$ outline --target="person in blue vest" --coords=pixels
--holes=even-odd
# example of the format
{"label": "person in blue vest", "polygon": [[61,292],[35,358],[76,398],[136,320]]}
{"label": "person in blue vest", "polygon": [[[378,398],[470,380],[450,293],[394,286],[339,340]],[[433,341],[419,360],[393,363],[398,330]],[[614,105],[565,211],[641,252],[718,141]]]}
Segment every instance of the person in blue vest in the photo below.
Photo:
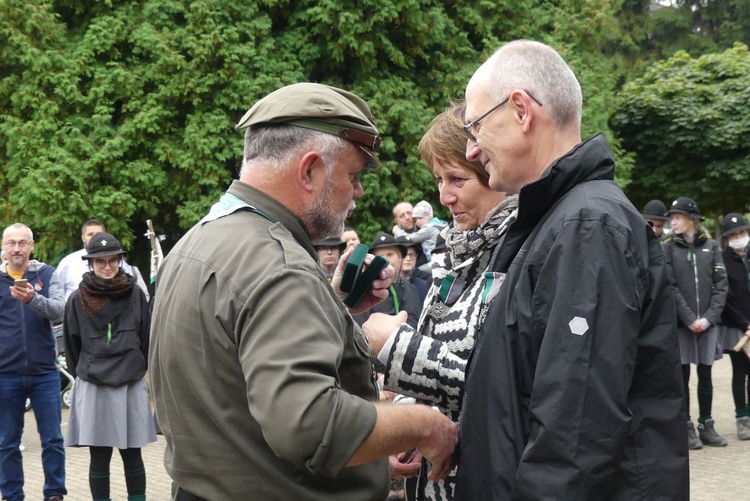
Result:
{"label": "person in blue vest", "polygon": [[56,364],[57,350],[51,323],[62,320],[64,310],[63,287],[53,267],[30,259],[34,246],[33,231],[23,223],[15,223],[4,229],[1,245],[8,260],[0,265],[0,491],[4,500],[18,501],[24,499],[24,478],[20,444],[23,430],[26,398],[30,399],[33,408],[42,446],[42,465],[45,477],[43,491],[44,501],[60,501],[67,492],[65,485],[65,456],[61,426],[61,410],[60,381]]}

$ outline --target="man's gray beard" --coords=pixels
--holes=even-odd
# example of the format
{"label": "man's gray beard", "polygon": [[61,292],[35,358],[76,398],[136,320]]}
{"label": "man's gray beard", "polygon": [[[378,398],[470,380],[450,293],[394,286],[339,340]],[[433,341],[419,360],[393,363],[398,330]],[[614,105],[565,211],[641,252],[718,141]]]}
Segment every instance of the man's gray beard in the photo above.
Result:
{"label": "man's gray beard", "polygon": [[346,214],[338,214],[331,210],[332,200],[332,188],[329,186],[319,199],[314,203],[307,207],[301,217],[306,230],[312,242],[320,241],[328,237],[339,237],[343,231]]}

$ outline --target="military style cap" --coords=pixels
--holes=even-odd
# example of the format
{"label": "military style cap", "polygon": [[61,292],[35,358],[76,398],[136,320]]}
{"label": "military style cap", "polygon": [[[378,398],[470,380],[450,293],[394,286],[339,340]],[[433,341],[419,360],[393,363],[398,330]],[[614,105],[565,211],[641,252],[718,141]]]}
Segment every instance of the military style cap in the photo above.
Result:
{"label": "military style cap", "polygon": [[366,102],[354,94],[331,86],[315,83],[298,83],[280,88],[260,100],[244,115],[236,126],[239,130],[247,128],[251,130],[264,125],[292,125],[328,133],[350,141],[360,148],[370,159],[368,167],[377,168],[377,160],[374,152],[379,148],[381,140],[372,114]]}

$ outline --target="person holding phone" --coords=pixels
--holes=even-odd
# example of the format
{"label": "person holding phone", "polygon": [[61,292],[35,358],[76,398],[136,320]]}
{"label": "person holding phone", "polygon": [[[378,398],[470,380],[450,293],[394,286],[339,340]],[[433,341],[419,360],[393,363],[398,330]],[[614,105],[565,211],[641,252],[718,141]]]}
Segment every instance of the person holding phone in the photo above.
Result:
{"label": "person holding phone", "polygon": [[0,266],[0,490],[3,499],[22,499],[24,479],[20,446],[24,423],[25,402],[28,397],[31,401],[42,445],[42,465],[45,476],[43,491],[44,501],[60,501],[67,492],[65,486],[65,454],[61,429],[61,412],[60,381],[56,365],[57,351],[51,323],[62,320],[64,310],[63,289],[54,267],[29,259],[35,247],[31,228],[19,222],[4,228],[2,246],[6,260]]}
{"label": "person holding phone", "polygon": [[123,270],[122,263],[126,253],[117,239],[109,233],[101,232],[91,236],[83,257],[89,268],[77,290],[69,297],[65,311],[64,334],[69,370],[76,378],[66,437],[66,447],[90,447],[89,483],[93,500],[110,499],[110,464],[113,448],[118,448],[124,465],[126,485],[129,500],[145,499],[146,474],[140,448],[156,440],[155,420],[149,403],[145,380],[149,342],[150,312],[147,300],[134,277]]}

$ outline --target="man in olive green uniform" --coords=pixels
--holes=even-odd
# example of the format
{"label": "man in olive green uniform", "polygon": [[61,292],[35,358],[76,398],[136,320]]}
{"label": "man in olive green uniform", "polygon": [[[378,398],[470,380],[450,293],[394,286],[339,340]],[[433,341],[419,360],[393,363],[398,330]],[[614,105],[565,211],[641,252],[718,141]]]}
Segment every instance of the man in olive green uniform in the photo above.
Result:
{"label": "man in olive green uniform", "polygon": [[[330,285],[322,272],[312,242],[340,233],[363,190],[357,175],[366,167],[376,167],[375,151],[381,142],[368,105],[352,93],[319,84],[302,83],[281,88],[254,104],[237,126],[246,130],[244,156],[240,177],[192,230],[172,249],[160,268],[152,329],[150,373],[159,422],[167,441],[165,462],[177,500],[216,500],[241,499],[370,500],[386,498],[389,477],[386,456],[416,447],[435,464],[432,476],[446,476],[458,434],[452,423],[424,405],[400,406],[373,403],[377,396],[368,344],[343,304],[338,286],[348,252],[343,257]],[[390,266],[383,271],[356,314],[383,300],[395,273]]]}

